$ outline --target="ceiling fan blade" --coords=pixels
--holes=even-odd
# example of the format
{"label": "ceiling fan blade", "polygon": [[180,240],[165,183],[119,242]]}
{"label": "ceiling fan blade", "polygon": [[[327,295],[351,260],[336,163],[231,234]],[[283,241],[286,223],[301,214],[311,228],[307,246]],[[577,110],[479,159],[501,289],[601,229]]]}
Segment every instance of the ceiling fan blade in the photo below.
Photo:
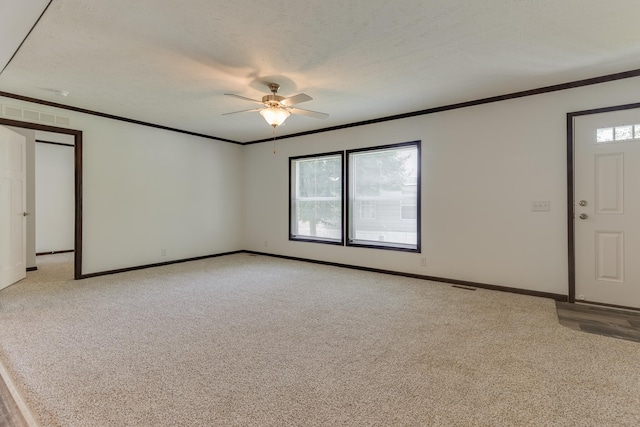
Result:
{"label": "ceiling fan blade", "polygon": [[225,96],[229,96],[233,97],[247,101],[254,102],[254,103],[263,104],[261,101],[249,98],[234,94],[224,94]]}
{"label": "ceiling fan blade", "polygon": [[259,111],[262,109],[260,108],[252,108],[254,109],[250,109],[237,111],[225,113],[221,114],[223,115],[228,115],[240,113],[249,112]]}
{"label": "ceiling fan blade", "polygon": [[313,98],[303,93],[302,93],[286,98],[280,102],[282,103],[281,104],[285,106],[290,106],[304,102],[312,100]]}
{"label": "ceiling fan blade", "polygon": [[314,111],[305,109],[295,108],[289,108],[289,111],[294,114],[298,114],[320,119],[325,119],[329,117],[329,114]]}

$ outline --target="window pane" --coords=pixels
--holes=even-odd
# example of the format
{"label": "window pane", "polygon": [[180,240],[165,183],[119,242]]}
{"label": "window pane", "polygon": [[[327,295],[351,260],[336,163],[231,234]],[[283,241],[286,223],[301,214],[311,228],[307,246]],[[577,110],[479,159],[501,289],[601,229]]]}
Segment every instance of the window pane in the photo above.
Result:
{"label": "window pane", "polygon": [[349,244],[412,250],[419,250],[418,220],[418,175],[419,143],[414,143],[375,149],[349,152],[349,223]]}
{"label": "window pane", "polygon": [[634,138],[636,139],[640,139],[640,124],[636,124],[634,127]]}
{"label": "window pane", "polygon": [[599,128],[596,132],[596,143],[604,143],[608,142],[613,141],[614,134],[613,133],[613,128]]}
{"label": "window pane", "polygon": [[293,239],[342,241],[342,154],[337,155],[322,155],[315,157],[308,157],[297,159],[291,159],[291,229],[290,234]]}
{"label": "window pane", "polygon": [[617,141],[633,139],[633,126],[629,125],[630,126],[623,126],[615,127],[615,140]]}

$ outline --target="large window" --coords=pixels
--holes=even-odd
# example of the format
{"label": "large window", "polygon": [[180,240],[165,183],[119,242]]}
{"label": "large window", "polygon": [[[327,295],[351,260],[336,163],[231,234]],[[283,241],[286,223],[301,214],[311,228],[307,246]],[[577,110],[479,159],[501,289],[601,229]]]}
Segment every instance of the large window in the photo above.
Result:
{"label": "large window", "polygon": [[290,158],[290,239],[308,241],[337,244],[343,245],[343,152],[337,152],[310,156]]}
{"label": "large window", "polygon": [[[290,199],[289,236],[290,240],[336,244],[362,247],[420,252],[420,205],[420,141],[346,151],[346,189],[348,203],[344,204],[343,190],[344,164],[345,152],[335,152],[290,158]],[[343,212],[347,209],[345,222]],[[347,238],[344,237],[345,224]]]}
{"label": "large window", "polygon": [[347,228],[348,232],[347,245],[402,250],[416,252],[420,252],[420,141],[407,143],[347,151],[347,186],[348,202],[347,206],[348,218]]}

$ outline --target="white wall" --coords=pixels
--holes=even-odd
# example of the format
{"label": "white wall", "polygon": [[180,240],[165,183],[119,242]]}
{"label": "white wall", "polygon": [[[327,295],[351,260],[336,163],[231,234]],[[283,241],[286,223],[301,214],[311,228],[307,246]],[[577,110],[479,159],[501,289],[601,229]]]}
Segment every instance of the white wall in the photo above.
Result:
{"label": "white wall", "polygon": [[[277,143],[277,155],[272,154],[272,144],[258,144],[245,147],[245,249],[332,262],[561,294],[568,294],[566,142],[566,113],[575,111],[640,101],[637,91],[640,78],[630,79],[371,125],[282,140]],[[422,254],[382,250],[288,241],[288,157],[401,142],[422,140]],[[531,212],[531,202],[535,200],[550,200],[550,212]],[[420,267],[420,257],[427,257],[427,267]]]}
{"label": "white wall", "polygon": [[[53,113],[71,118],[70,128],[83,131],[83,275],[91,273],[227,252],[242,249],[243,174],[241,146],[207,139],[0,97],[0,104]],[[161,249],[166,249],[166,256],[161,255]]]}
{"label": "white wall", "polygon": [[[132,266],[220,253],[242,249],[242,193],[243,175],[241,146],[121,122],[109,123],[97,117],[88,117],[81,128],[92,130],[85,133],[84,158],[84,228],[83,240],[87,271],[102,271],[127,266]],[[167,250],[167,256],[160,256],[163,248]]]}
{"label": "white wall", "polygon": [[[36,142],[35,147],[35,169],[36,227],[36,253],[70,250],[74,250],[74,217],[75,209],[74,186],[74,146],[58,145]],[[65,139],[64,144],[73,144],[74,138],[69,135],[59,134],[60,138],[54,138],[38,135],[36,140],[43,140],[51,142],[61,142],[60,139]]]}
{"label": "white wall", "polygon": [[[275,156],[270,143],[242,146],[1,98],[0,103],[51,112],[71,118],[71,128],[84,131],[84,198],[83,274],[244,249],[375,268],[562,294],[567,294],[566,141],[566,112],[638,102],[637,90],[640,78],[635,78],[417,117],[278,141]],[[422,139],[422,254],[288,241],[288,157]],[[551,212],[531,212],[532,200],[551,200]],[[420,257],[427,257],[427,267],[420,267]]]}

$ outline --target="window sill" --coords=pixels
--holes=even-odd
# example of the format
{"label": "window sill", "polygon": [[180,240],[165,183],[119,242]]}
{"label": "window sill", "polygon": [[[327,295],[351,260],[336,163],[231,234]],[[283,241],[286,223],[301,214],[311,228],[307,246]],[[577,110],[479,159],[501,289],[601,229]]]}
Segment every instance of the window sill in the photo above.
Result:
{"label": "window sill", "polygon": [[419,246],[407,244],[393,243],[372,241],[362,240],[350,240],[347,242],[347,246],[357,247],[361,247],[374,249],[378,249],[398,251],[407,252],[420,253],[421,251]]}
{"label": "window sill", "polygon": [[344,244],[343,240],[339,240],[320,238],[315,238],[307,236],[300,236],[290,235],[289,238],[290,241],[304,242],[325,244],[343,246]]}

